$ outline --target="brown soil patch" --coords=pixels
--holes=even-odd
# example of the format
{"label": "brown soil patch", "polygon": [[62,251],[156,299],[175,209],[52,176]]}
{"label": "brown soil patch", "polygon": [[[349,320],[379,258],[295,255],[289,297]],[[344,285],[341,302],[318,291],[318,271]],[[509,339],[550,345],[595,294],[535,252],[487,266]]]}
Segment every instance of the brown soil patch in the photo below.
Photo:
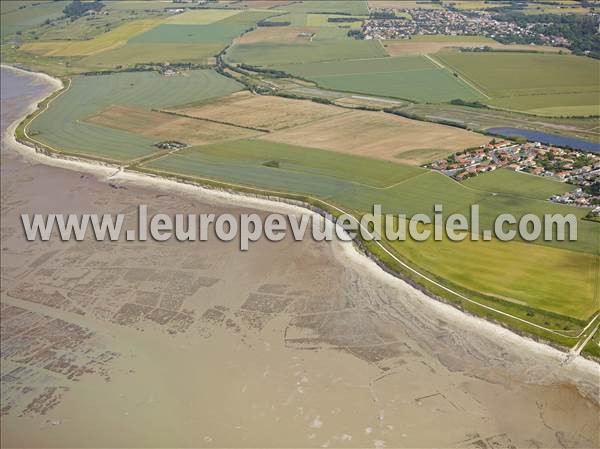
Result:
{"label": "brown soil patch", "polygon": [[194,117],[202,118],[224,122],[242,126],[260,129],[276,130],[294,126],[344,113],[344,110],[336,107],[303,100],[296,100],[273,96],[264,96],[256,95],[246,92],[240,92],[218,100],[218,101],[200,106],[177,109],[177,112]]}
{"label": "brown soil patch", "polygon": [[235,39],[235,43],[240,44],[249,44],[269,42],[280,43],[309,43],[312,37],[320,28],[315,27],[260,27],[253,31]]}
{"label": "brown soil patch", "polygon": [[256,135],[254,131],[224,124],[190,118],[176,116],[159,112],[151,111],[124,106],[113,105],[96,115],[87,118],[86,122],[139,134],[159,140],[177,140],[192,145],[201,145],[219,141],[249,137]]}
{"label": "brown soil patch", "polygon": [[[375,157],[398,162],[399,158],[405,163],[418,165],[431,160],[432,149],[440,150],[442,154],[465,149],[487,143],[491,139],[482,135],[456,128],[430,123],[412,120],[384,113],[360,111],[352,111],[345,114],[318,121],[302,126],[276,132],[262,137],[268,140],[291,144],[331,150],[344,153]],[[406,159],[401,156],[406,152],[411,152]],[[420,152],[414,150],[427,149]]]}

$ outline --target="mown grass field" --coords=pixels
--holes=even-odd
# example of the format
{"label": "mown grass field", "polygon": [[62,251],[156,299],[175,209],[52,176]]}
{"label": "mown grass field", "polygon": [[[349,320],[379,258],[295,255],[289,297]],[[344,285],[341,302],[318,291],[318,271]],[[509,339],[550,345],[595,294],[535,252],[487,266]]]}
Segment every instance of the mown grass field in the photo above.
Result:
{"label": "mown grass field", "polygon": [[554,195],[559,194],[573,190],[574,186],[550,179],[504,169],[500,169],[471,178],[462,183],[468,187],[493,193],[497,192],[511,194],[531,198],[545,200]]}
{"label": "mown grass field", "polygon": [[389,97],[407,99],[424,102],[445,102],[458,98],[466,100],[479,100],[483,97],[475,90],[446,70],[439,67],[425,57],[421,56],[403,56],[405,57],[385,58],[369,60],[362,60],[280,65],[276,67],[287,72],[313,81],[325,88]]}
{"label": "mown grass field", "polygon": [[564,115],[569,115],[569,108],[577,108],[581,112],[588,111],[591,115],[600,103],[600,62],[591,58],[569,55],[514,53],[469,53],[446,52],[437,54],[435,58],[480,88],[491,98],[490,103],[516,110],[537,111],[548,109],[559,112],[561,107],[565,107]]}
{"label": "mown grass field", "polygon": [[[312,195],[334,203],[347,210],[362,213],[369,211],[373,204],[382,204],[385,212],[401,212],[410,215],[420,212],[431,214],[434,204],[443,204],[445,215],[462,210],[472,203],[480,203],[490,213],[496,214],[504,211],[490,193],[468,189],[439,174],[400,164],[391,164],[357,156],[344,155],[315,149],[250,140],[243,140],[187,149],[145,164],[143,168],[159,172],[231,183],[243,186],[261,188],[291,194]],[[437,278],[444,279],[466,291],[475,291],[511,307],[524,305],[584,320],[598,309],[598,300],[594,292],[598,253],[566,245],[563,249],[543,245],[519,242],[480,241],[455,243],[448,240],[441,242],[395,242],[391,245],[405,260]],[[524,200],[526,204],[536,202],[538,208],[547,213],[557,212],[555,206],[549,203]],[[583,234],[583,238],[588,240],[599,234]]]}
{"label": "mown grass field", "polygon": [[95,76],[82,76],[74,77],[70,89],[53,102],[50,109],[35,119],[29,127],[29,132],[32,137],[52,147],[68,152],[123,161],[153,153],[158,149],[152,145],[158,140],[128,131],[110,128],[84,122],[86,118],[97,114],[103,109],[115,104],[147,109],[173,106],[192,100],[197,101],[231,93],[241,88],[237,83],[210,70],[190,71],[187,76],[163,77],[153,72],[134,72]]}

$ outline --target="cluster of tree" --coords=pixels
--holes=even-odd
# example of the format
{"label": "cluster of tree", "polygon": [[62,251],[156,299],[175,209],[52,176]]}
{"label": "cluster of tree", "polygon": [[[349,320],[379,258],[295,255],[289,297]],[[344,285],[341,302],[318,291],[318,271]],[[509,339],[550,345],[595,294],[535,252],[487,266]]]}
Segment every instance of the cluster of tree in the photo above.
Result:
{"label": "cluster of tree", "polygon": [[590,185],[583,188],[584,192],[589,194],[593,196],[600,196],[600,181],[596,181]]}
{"label": "cluster of tree", "polygon": [[[541,51],[533,49],[511,49],[495,48],[488,46],[483,46],[481,47],[461,47],[460,50],[462,52],[475,52],[473,53],[482,52],[487,52],[508,53],[542,53]],[[563,52],[561,50],[559,53]]]}
{"label": "cluster of tree", "polygon": [[280,70],[272,69],[268,69],[255,66],[243,63],[239,64],[239,68],[248,71],[255,72],[270,76],[274,78],[285,78],[290,76],[285,72]]}
{"label": "cluster of tree", "polygon": [[396,19],[397,17],[394,11],[380,10],[376,10],[370,13],[370,19]]}
{"label": "cluster of tree", "polygon": [[[497,20],[511,22],[523,27],[528,25],[533,24],[532,32],[548,35],[560,36],[566,39],[570,42],[570,49],[576,54],[586,54],[596,58],[600,58],[600,35],[598,31],[600,20],[597,15],[588,15],[566,14],[561,15],[551,14],[528,15],[517,12],[511,11],[497,15]],[[512,42],[521,43],[531,43],[531,37],[527,37],[511,36],[506,38],[496,38],[498,41],[506,43]],[[538,39],[538,42],[532,42],[540,44],[544,42]]]}
{"label": "cluster of tree", "polygon": [[578,169],[588,165],[592,165],[592,158],[586,154],[581,154],[574,160],[573,165],[574,169]]}
{"label": "cluster of tree", "polygon": [[331,23],[336,23],[355,22],[362,21],[362,19],[354,17],[330,17],[326,20]]}
{"label": "cluster of tree", "polygon": [[454,99],[450,101],[450,104],[475,108],[489,108],[484,104],[478,101],[467,101],[460,99]]}
{"label": "cluster of tree", "polygon": [[347,35],[350,37],[357,39],[364,39],[365,36],[362,30],[352,29],[348,31]]}
{"label": "cluster of tree", "polygon": [[272,21],[262,20],[256,24],[260,27],[282,27],[291,25],[291,21]]}
{"label": "cluster of tree", "polygon": [[80,0],[73,0],[70,4],[65,7],[63,11],[66,17],[75,18],[81,17],[89,11],[100,11],[105,5],[100,0],[96,0],[91,2],[83,2]]}

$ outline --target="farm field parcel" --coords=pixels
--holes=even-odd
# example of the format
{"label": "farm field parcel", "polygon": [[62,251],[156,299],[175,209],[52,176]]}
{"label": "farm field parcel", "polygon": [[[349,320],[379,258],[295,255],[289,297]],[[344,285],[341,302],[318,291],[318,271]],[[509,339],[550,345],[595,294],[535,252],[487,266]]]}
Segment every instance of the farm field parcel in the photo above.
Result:
{"label": "farm field parcel", "polygon": [[[327,212],[369,213],[376,203],[387,213],[434,216],[434,204],[442,205],[444,214],[470,214],[472,204],[478,204],[481,228],[472,230],[479,237],[492,226],[498,214],[527,215],[572,214],[577,221],[578,240],[426,242],[361,242],[362,248],[389,268],[432,294],[479,315],[487,316],[517,329],[571,347],[581,339],[582,330],[599,310],[600,226],[586,217],[591,209],[549,202],[550,197],[575,190],[575,185],[502,169],[486,171],[470,165],[470,180],[455,181],[451,166],[462,156],[505,144],[485,132],[494,127],[522,128],[599,141],[600,62],[551,42],[505,44],[478,33],[449,37],[449,32],[387,40],[367,33],[365,22],[383,20],[405,24],[411,20],[411,11],[488,11],[486,2],[457,2],[456,8],[443,2],[340,1],[170,3],[166,2],[107,2],[97,11],[53,19],[62,7],[28,6],[23,10],[3,8],[3,17],[16,17],[2,46],[3,61],[60,76],[66,87],[16,131],[21,140],[60,154],[103,160],[119,168],[259,195],[297,200]],[[569,167],[557,157],[547,163],[557,165],[550,176],[586,166]],[[449,169],[431,170],[433,160],[445,162]]]}
{"label": "farm field parcel", "polygon": [[[41,115],[29,127],[30,134],[51,147],[78,154],[85,154],[93,157],[123,161],[137,158],[159,151],[154,145],[156,140],[134,132],[135,125],[121,126],[117,129],[98,125],[93,122],[106,122],[109,112],[105,109],[116,104],[123,106],[141,108],[149,111],[153,108],[167,107],[189,101],[207,99],[239,90],[240,86],[233,81],[218,74],[212,70],[186,71],[186,76],[176,77],[166,79],[153,72],[137,72],[92,76],[80,76],[73,78],[70,89],[54,101],[49,112]],[[133,121],[136,117],[126,113],[127,120]],[[104,121],[97,115],[103,111]],[[170,117],[164,117],[167,124]]]}
{"label": "farm field parcel", "polygon": [[435,58],[454,70],[479,87],[492,98],[489,103],[508,109],[551,115],[600,115],[600,61],[579,56],[547,54],[507,53],[496,54],[492,53],[460,53],[452,52],[436,54]]}
{"label": "farm field parcel", "polygon": [[390,58],[367,59],[300,64],[276,65],[276,67],[286,72],[314,81],[321,86],[332,89],[390,97],[403,98],[423,102],[445,102],[458,98],[470,101],[483,99],[482,95],[448,71],[440,67],[424,56],[405,56]]}

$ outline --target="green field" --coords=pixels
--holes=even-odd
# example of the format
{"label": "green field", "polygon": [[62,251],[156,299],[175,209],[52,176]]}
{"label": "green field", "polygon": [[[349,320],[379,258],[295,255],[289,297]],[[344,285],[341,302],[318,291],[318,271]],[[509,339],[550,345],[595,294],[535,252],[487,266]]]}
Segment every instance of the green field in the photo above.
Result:
{"label": "green field", "polygon": [[301,2],[295,2],[285,6],[279,7],[277,9],[293,12],[310,13],[331,13],[342,12],[357,15],[368,15],[367,0],[306,0]]}
{"label": "green field", "polygon": [[424,56],[404,56],[392,58],[384,58],[369,60],[344,61],[302,64],[277,65],[278,68],[294,75],[309,79],[326,88],[375,95],[407,99],[423,102],[445,102],[458,98],[466,100],[480,100],[484,98],[476,91],[444,69],[440,68]]}
{"label": "green field", "polygon": [[[42,25],[48,19],[52,20],[60,17],[65,6],[69,3],[68,1],[46,2],[35,2],[31,1],[13,2],[2,1],[2,13],[0,17],[0,36],[3,40],[7,36],[20,32]],[[26,7],[19,9],[22,6]]]}
{"label": "green field", "polygon": [[223,48],[223,44],[191,44],[158,43],[154,44],[127,44],[121,47],[101,52],[81,59],[77,64],[91,71],[109,68],[124,67],[129,67],[139,63],[162,63],[167,62],[171,63],[186,62],[205,64]]}
{"label": "green field", "polygon": [[391,246],[409,261],[423,269],[437,279],[446,279],[463,291],[471,291],[513,304],[532,307],[538,309],[583,320],[589,319],[600,306],[599,300],[595,292],[597,264],[597,256],[518,242],[480,241],[472,241],[452,242],[446,239],[439,242],[432,241],[416,242],[409,240],[405,242],[394,242]]}
{"label": "green field", "polygon": [[[414,167],[388,163],[366,158],[254,140],[242,140],[188,149],[150,162],[143,168],[169,174],[176,174],[293,194],[311,195],[335,203],[346,210],[361,213],[369,211],[373,204],[382,204],[384,212],[425,213],[430,215],[434,204],[443,204],[446,216],[454,212],[462,211],[472,203],[481,203],[483,217],[504,211],[494,195],[487,192],[468,189],[442,175]],[[598,300],[594,295],[594,281],[597,253],[592,249],[598,234],[583,232],[582,236],[592,247],[588,249],[567,244],[561,249],[540,244],[489,242],[419,242],[409,241],[392,243],[398,254],[416,266],[465,290],[476,291],[514,306],[526,304],[547,311],[586,320],[598,307]],[[546,202],[522,199],[524,206],[534,213],[572,212],[574,208],[561,208]],[[572,295],[575,288],[579,294]]]}
{"label": "green field", "polygon": [[528,198],[547,200],[550,196],[567,192],[573,190],[574,186],[550,179],[504,169],[500,169],[471,178],[462,183],[469,188],[495,193],[504,193],[511,194]]}
{"label": "green field", "polygon": [[486,53],[472,53],[444,52],[436,54],[435,58],[456,72],[485,92],[490,98],[487,102],[504,108],[535,112],[553,112],[558,116],[564,107],[563,115],[568,115],[577,110],[583,115],[596,113],[600,104],[600,61],[579,56],[551,54],[507,53],[490,52]]}
{"label": "green field", "polygon": [[111,105],[137,106],[148,109],[172,106],[229,94],[240,89],[237,83],[210,70],[190,71],[187,76],[163,77],[153,72],[134,72],[109,75],[74,77],[70,89],[52,103],[51,109],[34,120],[29,127],[29,132],[32,137],[50,146],[68,152],[124,161],[140,157],[157,151],[153,140],[129,132],[112,129],[83,122],[84,119]]}
{"label": "green field", "polygon": [[269,43],[249,44],[241,44],[233,46],[227,53],[227,61],[233,63],[244,63],[254,65],[269,66],[291,64],[302,64],[312,62],[351,59],[385,57],[386,53],[377,41],[339,40],[315,42],[308,42],[300,44],[273,44]]}
{"label": "green field", "polygon": [[202,25],[188,24],[162,24],[142,34],[135,37],[128,42],[133,43],[153,44],[157,43],[196,44],[203,44],[220,43],[224,46],[230,42],[235,38],[251,28],[259,21],[273,15],[273,12],[263,11],[246,11],[212,23]]}

